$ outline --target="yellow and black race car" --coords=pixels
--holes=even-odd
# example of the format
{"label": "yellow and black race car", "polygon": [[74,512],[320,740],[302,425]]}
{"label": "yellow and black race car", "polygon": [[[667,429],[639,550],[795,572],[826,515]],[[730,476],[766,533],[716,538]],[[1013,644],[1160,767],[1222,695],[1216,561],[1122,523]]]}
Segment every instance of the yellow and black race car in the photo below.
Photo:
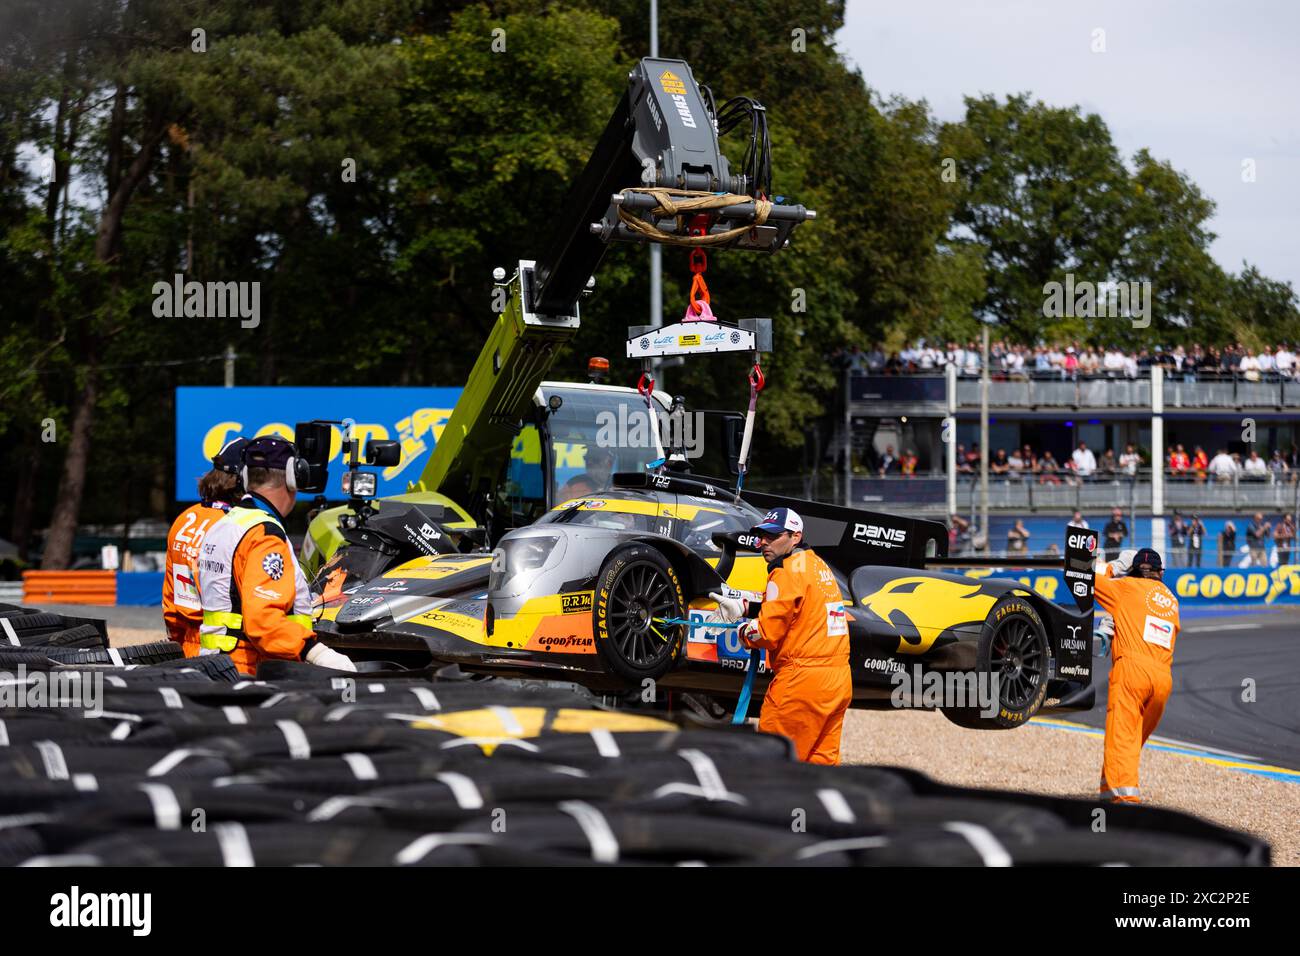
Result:
{"label": "yellow and black race car", "polygon": [[[707,596],[725,586],[761,599],[768,570],[748,532],[771,506],[790,505],[805,518],[804,546],[813,548],[834,570],[846,603],[856,707],[915,706],[940,709],[963,727],[1016,728],[1041,709],[1075,710],[1092,707],[1092,533],[1070,529],[1064,572],[1076,606],[1065,608],[1004,577],[973,578],[935,568],[962,564],[947,558],[947,531],[943,524],[748,492],[737,502],[734,491],[705,479],[649,474],[619,474],[612,489],[565,502],[531,525],[506,534],[493,552],[424,555],[327,597],[319,611],[317,631],[325,642],[358,659],[387,660],[405,664],[455,663],[468,670],[507,676],[572,680],[599,691],[682,691],[729,703],[738,696],[750,655],[731,631],[700,627],[714,602]],[[762,663],[753,693],[761,697],[769,676]]]}

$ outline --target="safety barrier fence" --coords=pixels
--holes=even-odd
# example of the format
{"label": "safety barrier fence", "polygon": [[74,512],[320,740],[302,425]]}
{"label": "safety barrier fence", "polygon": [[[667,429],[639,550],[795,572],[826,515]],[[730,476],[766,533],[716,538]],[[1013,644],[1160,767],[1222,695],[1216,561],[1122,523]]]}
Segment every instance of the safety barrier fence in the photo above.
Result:
{"label": "safety barrier fence", "polygon": [[[1184,604],[1262,606],[1281,604],[1300,604],[1300,564],[1285,564],[1275,568],[1204,567],[1200,568],[1171,567],[1166,570],[1165,581]],[[122,573],[99,571],[72,572],[34,572],[40,575],[96,575],[102,581],[116,576],[116,582],[96,585],[98,592],[85,587],[75,595],[98,594],[97,600],[72,600],[70,590],[24,592],[23,601],[29,602],[154,606],[161,602],[162,573]],[[1049,599],[1070,605],[1074,601],[1060,571],[1001,569],[971,569],[965,572],[970,577],[998,576],[1011,578]]]}
{"label": "safety barrier fence", "polygon": [[[1182,606],[1226,605],[1248,607],[1259,607],[1300,604],[1300,564],[1289,564],[1274,568],[1170,568],[1165,571],[1164,581],[1177,596]],[[1057,603],[1073,606],[1074,600],[1061,572],[1036,569],[970,569],[965,571],[966,576],[977,578],[996,576],[1016,580],[1034,592]]]}
{"label": "safety barrier fence", "polygon": [[112,605],[117,603],[117,573],[113,571],[82,570],[78,571],[50,571],[36,570],[23,572],[23,600],[27,602],[66,604]]}
{"label": "safety barrier fence", "polygon": [[12,598],[26,603],[59,604],[81,604],[102,606],[125,605],[159,605],[161,601],[163,574],[159,572],[122,572],[99,570],[79,570],[75,571],[24,571],[21,591]]}

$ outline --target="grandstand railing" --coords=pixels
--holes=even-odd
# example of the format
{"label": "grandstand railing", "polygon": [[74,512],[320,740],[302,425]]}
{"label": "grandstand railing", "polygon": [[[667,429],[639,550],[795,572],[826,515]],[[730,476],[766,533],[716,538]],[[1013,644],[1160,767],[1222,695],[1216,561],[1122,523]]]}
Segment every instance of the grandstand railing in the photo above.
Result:
{"label": "grandstand railing", "polygon": [[[1067,473],[1045,476],[1035,474],[989,475],[989,503],[992,511],[1028,511],[1107,510],[1117,505],[1127,510],[1150,510],[1152,503],[1151,472],[1146,468],[1135,476],[1091,476],[1083,479]],[[1256,480],[1239,475],[1226,481],[1165,475],[1164,498],[1166,510],[1297,510],[1300,492],[1293,473]],[[849,490],[851,506],[867,508],[894,507],[926,512],[947,509],[947,478],[940,473],[911,476],[858,473],[852,477]],[[977,472],[959,474],[957,485],[958,509],[963,512],[975,510],[981,494]],[[828,478],[813,494],[808,487],[781,487],[778,492],[842,503],[843,484]]]}

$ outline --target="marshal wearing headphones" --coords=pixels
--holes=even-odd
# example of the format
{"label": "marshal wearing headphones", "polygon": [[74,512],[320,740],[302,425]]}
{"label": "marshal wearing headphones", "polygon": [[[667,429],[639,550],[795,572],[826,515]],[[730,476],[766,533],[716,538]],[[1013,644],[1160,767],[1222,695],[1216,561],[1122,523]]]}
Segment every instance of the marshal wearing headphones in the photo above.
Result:
{"label": "marshal wearing headphones", "polygon": [[326,667],[355,672],[355,665],[345,656],[317,642],[313,629],[312,606],[307,583],[282,523],[294,506],[298,487],[311,484],[310,465],[298,455],[295,445],[273,435],[251,440],[244,449],[240,475],[246,494],[206,535],[198,561],[198,578],[203,614],[200,638],[203,654],[229,653],[241,672],[253,675],[261,661],[269,659],[302,659]]}
{"label": "marshal wearing headphones", "polygon": [[201,650],[200,638],[202,611],[195,570],[202,542],[208,530],[216,525],[244,494],[239,479],[246,439],[238,437],[227,442],[212,459],[212,468],[198,480],[199,501],[180,514],[169,529],[162,592],[163,619],[170,638],[180,644],[186,657],[197,656]]}
{"label": "marshal wearing headphones", "polygon": [[292,509],[299,487],[308,484],[310,477],[309,464],[300,457],[294,444],[273,435],[255,439],[245,446],[239,473],[243,486],[251,492],[253,487],[250,483],[250,471],[259,477],[259,485],[273,492],[278,486],[286,489],[289,495],[287,506],[279,515],[283,518]]}

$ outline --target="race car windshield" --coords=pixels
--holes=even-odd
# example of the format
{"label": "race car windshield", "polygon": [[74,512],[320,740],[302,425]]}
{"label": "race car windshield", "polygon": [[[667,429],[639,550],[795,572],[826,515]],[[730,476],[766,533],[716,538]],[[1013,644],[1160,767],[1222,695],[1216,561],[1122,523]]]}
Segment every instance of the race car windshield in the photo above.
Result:
{"label": "race car windshield", "polygon": [[581,389],[551,389],[563,399],[561,407],[550,414],[547,420],[553,455],[552,499],[556,504],[608,490],[615,472],[644,472],[647,465],[658,457],[653,430],[659,423],[649,415],[641,396],[627,392]]}
{"label": "race car windshield", "polygon": [[552,522],[585,525],[610,529],[654,533],[658,531],[656,515],[630,513],[626,512],[571,508],[558,513],[554,512],[540,523]]}

